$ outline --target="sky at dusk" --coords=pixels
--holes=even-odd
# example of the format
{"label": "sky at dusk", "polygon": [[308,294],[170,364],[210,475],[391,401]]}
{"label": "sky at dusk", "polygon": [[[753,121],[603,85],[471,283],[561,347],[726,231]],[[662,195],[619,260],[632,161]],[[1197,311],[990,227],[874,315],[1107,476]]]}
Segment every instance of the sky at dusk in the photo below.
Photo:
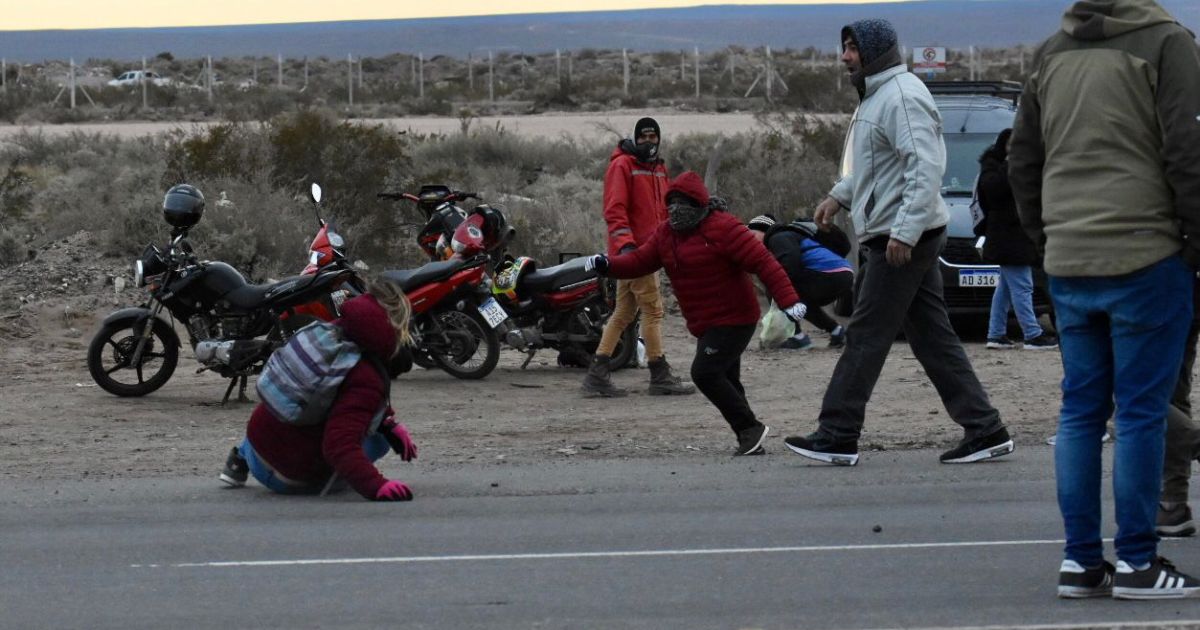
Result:
{"label": "sky at dusk", "polygon": [[[79,0],[39,0],[35,2],[20,0],[0,0],[0,30],[87,29],[100,28],[192,26],[418,18],[526,13],[641,9],[698,6],[695,0],[442,0],[438,2],[390,1],[331,2],[326,0],[208,0],[201,2],[170,0],[108,0],[104,2],[83,2]],[[865,0],[725,0],[714,4],[779,5],[815,4],[860,4]],[[902,0],[866,0],[873,2],[906,1]]]}

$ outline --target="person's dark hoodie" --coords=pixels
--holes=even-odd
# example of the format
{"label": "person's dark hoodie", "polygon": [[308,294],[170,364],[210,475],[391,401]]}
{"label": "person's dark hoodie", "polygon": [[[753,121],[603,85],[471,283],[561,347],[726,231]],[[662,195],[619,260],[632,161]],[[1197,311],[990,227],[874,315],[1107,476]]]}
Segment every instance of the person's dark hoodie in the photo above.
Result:
{"label": "person's dark hoodie", "polygon": [[1118,276],[1141,270],[1181,251],[1193,265],[1200,265],[1200,84],[1200,54],[1193,35],[1153,0],[1089,0],[1077,2],[1066,11],[1060,32],[1050,37],[1038,50],[1021,101],[1009,156],[1009,173],[1022,223],[1033,241],[1044,246],[1046,272],[1067,277]]}
{"label": "person's dark hoodie", "polygon": [[892,25],[887,20],[869,19],[854,22],[844,27],[841,32],[842,43],[849,39],[857,46],[860,56],[861,66],[859,70],[851,74],[851,82],[856,88],[861,99],[865,97],[866,89],[866,78],[904,63],[899,47],[898,37]]}

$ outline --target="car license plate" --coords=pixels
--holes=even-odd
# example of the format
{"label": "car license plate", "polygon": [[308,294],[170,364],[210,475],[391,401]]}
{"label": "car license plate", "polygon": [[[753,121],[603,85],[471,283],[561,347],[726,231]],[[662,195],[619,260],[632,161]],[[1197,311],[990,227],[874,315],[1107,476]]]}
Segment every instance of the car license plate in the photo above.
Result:
{"label": "car license plate", "polygon": [[484,303],[477,308],[480,313],[492,328],[496,328],[508,318],[507,313],[495,298],[488,298]]}
{"label": "car license plate", "polygon": [[999,271],[993,270],[959,270],[959,287],[994,287],[998,286],[1000,275]]}

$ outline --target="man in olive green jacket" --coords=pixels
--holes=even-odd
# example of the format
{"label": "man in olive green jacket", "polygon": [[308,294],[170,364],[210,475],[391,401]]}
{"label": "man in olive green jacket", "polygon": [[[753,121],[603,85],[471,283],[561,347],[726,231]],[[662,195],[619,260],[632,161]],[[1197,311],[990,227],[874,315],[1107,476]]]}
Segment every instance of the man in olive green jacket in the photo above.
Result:
{"label": "man in olive green jacket", "polygon": [[[1158,557],[1155,524],[1163,467],[1165,416],[1180,367],[1192,312],[1192,270],[1185,261],[1200,263],[1200,56],[1193,36],[1153,0],[1081,0],[1066,11],[1061,30],[1039,48],[1021,103],[1010,148],[1010,179],[1023,225],[1043,250],[1061,341],[1064,370],[1063,397],[1055,456],[1058,497],[1067,539],[1058,588],[1060,597],[1169,598],[1200,594],[1200,582]],[[1115,409],[1116,434],[1113,479],[1117,525],[1116,568],[1104,561],[1101,533],[1101,438]]]}

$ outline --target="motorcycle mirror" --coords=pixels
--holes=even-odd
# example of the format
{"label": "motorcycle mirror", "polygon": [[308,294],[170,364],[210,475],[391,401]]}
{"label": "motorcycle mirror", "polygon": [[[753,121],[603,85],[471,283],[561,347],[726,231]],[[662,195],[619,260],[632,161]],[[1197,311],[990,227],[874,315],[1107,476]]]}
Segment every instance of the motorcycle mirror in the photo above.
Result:
{"label": "motorcycle mirror", "polygon": [[311,186],[311,194],[313,201],[319,204],[322,198],[322,189],[320,185],[314,182]]}

